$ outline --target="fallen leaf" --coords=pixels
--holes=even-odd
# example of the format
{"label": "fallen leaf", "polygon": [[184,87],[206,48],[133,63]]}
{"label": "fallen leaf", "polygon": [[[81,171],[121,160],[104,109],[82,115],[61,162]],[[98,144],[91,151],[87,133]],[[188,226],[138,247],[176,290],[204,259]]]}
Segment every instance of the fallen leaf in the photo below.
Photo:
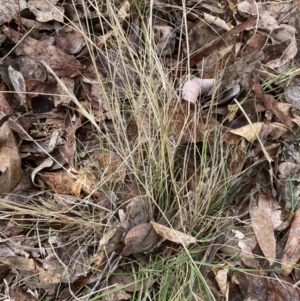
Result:
{"label": "fallen leaf", "polygon": [[29,0],[28,3],[28,7],[36,16],[36,20],[40,22],[46,22],[50,21],[55,20],[59,22],[63,22],[64,20],[64,8],[62,7],[56,6],[58,0]]}
{"label": "fallen leaf", "polygon": [[292,105],[295,109],[300,110],[300,79],[299,77],[295,77],[294,79],[290,81],[289,85],[285,88],[284,95],[286,101]]}
{"label": "fallen leaf", "polygon": [[[19,148],[14,136],[14,135],[7,122],[4,122],[0,127],[0,194],[8,193],[16,187],[19,182],[21,178],[21,158],[19,152]],[[0,113],[0,117],[6,117]]]}
{"label": "fallen leaf", "polygon": [[241,249],[240,256],[242,262],[247,266],[255,269],[259,269],[260,267],[260,265],[258,259],[255,258],[252,252],[252,251],[251,247],[247,245],[244,241],[239,241],[238,243],[238,247]]}
{"label": "fallen leaf", "polygon": [[[39,173],[39,177],[43,180],[50,189],[52,191],[56,193],[65,194],[69,194],[73,192],[73,186],[76,181],[72,177],[71,179],[67,172],[62,171],[64,172],[45,172]],[[76,194],[78,195],[78,193],[80,197],[80,191]]]}
{"label": "fallen leaf", "polygon": [[223,295],[227,296],[229,292],[228,274],[229,270],[228,268],[218,268],[218,270],[217,271],[213,270],[213,271],[215,275],[215,279]]}
{"label": "fallen leaf", "polygon": [[9,0],[1,0],[0,3],[0,25],[9,22],[13,19],[17,19],[20,10],[23,10],[28,7],[27,6],[26,0],[20,0],[17,2]]}
{"label": "fallen leaf", "polygon": [[34,271],[36,268],[37,267],[33,259],[31,259],[19,256],[8,256],[4,257],[0,257],[0,262],[4,263],[8,265],[21,271]]}
{"label": "fallen leaf", "polygon": [[63,144],[58,146],[59,151],[65,160],[69,165],[69,167],[74,168],[74,158],[75,148],[74,146],[76,142],[76,133],[77,129],[81,126],[81,119],[76,117],[76,115],[74,115],[72,119],[67,117],[65,121],[65,127],[63,131],[63,137],[65,141],[65,143]]}
{"label": "fallen leaf", "polygon": [[276,242],[273,225],[270,217],[262,210],[257,206],[255,198],[252,195],[250,199],[249,209],[252,225],[253,230],[255,234],[259,245],[263,253],[271,265],[274,261],[276,257]]}
{"label": "fallen leaf", "polygon": [[86,29],[83,23],[81,25],[78,23],[74,22],[72,25],[76,28],[66,25],[62,27],[57,31],[57,35],[55,39],[55,46],[61,49],[70,54],[75,54],[80,52],[86,44],[85,38],[84,37],[84,33],[86,33]]}
{"label": "fallen leaf", "polygon": [[300,242],[300,238],[299,234],[300,230],[300,210],[298,209],[295,213],[293,220],[291,224],[288,236],[288,240],[285,246],[282,257],[281,261],[281,267],[283,270],[282,274],[285,276],[289,275],[292,271],[295,265],[296,265],[300,258],[300,247],[299,249]]}
{"label": "fallen leaf", "polygon": [[208,137],[213,139],[213,132],[219,129],[221,126],[218,121],[211,116],[208,117],[207,113],[203,111],[199,112],[196,114],[189,114],[185,106],[181,105],[170,106],[167,113],[170,121],[170,133],[174,136],[176,145],[183,144],[190,142],[194,143],[203,141],[204,137]]}
{"label": "fallen leaf", "polygon": [[265,94],[257,80],[253,78],[253,82],[252,89],[253,90],[255,94],[257,99],[263,104],[266,109],[267,110],[274,114],[287,128],[291,130],[293,126],[292,118],[286,113],[282,111],[278,105],[278,104],[273,95],[269,94]]}
{"label": "fallen leaf", "polygon": [[[126,207],[126,213],[124,214],[124,218],[120,218],[121,224],[122,227],[127,231],[131,229],[133,227],[139,224],[146,223],[148,223],[152,215],[150,206],[149,201],[147,196],[138,196],[134,198],[130,201],[130,202]],[[119,211],[119,215],[121,213],[120,212],[121,208]]]}
{"label": "fallen leaf", "polygon": [[73,57],[62,50],[56,47],[34,39],[28,36],[24,36],[20,33],[3,25],[2,29],[6,36],[16,44],[18,44],[19,49],[26,55],[35,61],[40,62],[45,61],[51,68],[55,72],[57,76],[62,77],[74,77],[80,74],[85,68],[82,64]]}
{"label": "fallen leaf", "polygon": [[113,153],[109,152],[105,153],[104,152],[98,155],[98,156],[100,171],[102,175],[101,176],[105,178],[108,181],[123,181],[125,177],[126,173],[126,167],[124,166],[124,162],[122,161],[120,157],[119,157]]}
{"label": "fallen leaf", "polygon": [[20,72],[16,70],[11,66],[9,66],[8,69],[9,76],[12,84],[19,97],[20,101],[21,104],[24,105],[26,104],[26,86],[24,78],[21,72]]}
{"label": "fallen leaf", "polygon": [[189,60],[191,68],[193,66],[209,55],[214,52],[219,52],[221,48],[227,45],[231,45],[234,44],[235,37],[241,32],[248,28],[252,26],[257,22],[257,18],[251,18],[240,24],[234,27],[222,35],[217,37],[217,38],[210,43],[206,43],[204,47],[196,50],[194,48],[194,53],[190,56]]}
{"label": "fallen leaf", "polygon": [[297,53],[298,49],[295,34],[296,29],[289,25],[285,24],[281,24],[281,28],[282,28],[287,31],[287,34],[283,35],[284,36],[280,38],[285,40],[283,41],[286,42],[285,38],[289,40],[289,43],[285,50],[283,51],[281,56],[278,58],[270,61],[265,65],[271,68],[277,68],[285,64],[295,57]]}
{"label": "fallen leaf", "polygon": [[[263,126],[263,122],[257,122],[255,123],[249,124],[245,126],[241,127],[237,129],[231,130],[225,133],[225,135],[227,142],[231,144],[236,144],[241,138],[239,137],[244,137],[247,141],[252,142],[257,139],[257,136],[259,136],[261,132]],[[281,136],[287,131],[286,127],[283,126],[283,124],[277,123],[271,123],[270,126],[270,131],[269,136],[270,134],[271,138],[275,140]]]}
{"label": "fallen leaf", "polygon": [[191,243],[196,243],[197,241],[197,239],[189,235],[179,231],[167,227],[158,223],[151,221],[150,223],[152,224],[155,231],[161,236],[165,239],[169,240],[176,243],[184,245],[187,245]]}
{"label": "fallen leaf", "polygon": [[239,173],[241,171],[244,164],[247,156],[247,152],[246,150],[247,148],[246,143],[244,139],[243,138],[237,147],[236,150],[233,155],[229,163],[229,165],[228,170],[231,175],[235,175]]}
{"label": "fallen leaf", "polygon": [[19,286],[9,287],[9,293],[11,300],[18,301],[38,301],[38,300],[33,294],[26,291],[23,287]]}
{"label": "fallen leaf", "polygon": [[154,26],[153,29],[156,35],[156,37],[159,37],[157,42],[156,45],[158,53],[163,56],[170,55],[172,54],[175,48],[176,36],[176,34],[171,26]]}
{"label": "fallen leaf", "polygon": [[128,256],[131,254],[146,253],[152,250],[158,241],[160,237],[154,229],[151,223],[144,223],[136,226],[135,226],[129,230],[125,237],[125,246],[121,254],[124,256]]}
{"label": "fallen leaf", "polygon": [[212,25],[215,25],[221,28],[222,28],[227,31],[231,29],[230,28],[226,22],[222,19],[206,13],[204,13],[204,17],[207,22]]}
{"label": "fallen leaf", "polygon": [[271,218],[272,223],[275,230],[281,225],[283,221],[281,219],[282,211],[280,206],[278,202],[268,195],[262,191],[260,191],[259,194],[258,203],[258,207]]}

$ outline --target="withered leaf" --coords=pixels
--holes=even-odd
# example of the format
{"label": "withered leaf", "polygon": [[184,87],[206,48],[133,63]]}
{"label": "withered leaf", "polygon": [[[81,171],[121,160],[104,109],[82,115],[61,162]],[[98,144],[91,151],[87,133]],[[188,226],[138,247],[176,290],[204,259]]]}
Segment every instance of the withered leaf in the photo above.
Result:
{"label": "withered leaf", "polygon": [[28,36],[24,36],[20,33],[3,25],[2,29],[8,38],[18,45],[19,49],[26,55],[37,62],[45,61],[51,68],[55,72],[57,76],[62,77],[74,77],[80,74],[80,71],[84,70],[84,66],[72,56],[68,54],[62,50],[56,47],[34,39]]}
{"label": "withered leaf", "polygon": [[11,299],[15,301],[24,301],[22,300],[31,301],[37,301],[38,299],[31,294],[32,293],[27,292],[24,288],[20,286],[15,286],[17,287],[10,287],[9,290],[9,294]]}
{"label": "withered leaf", "polygon": [[27,6],[26,0],[20,0],[17,2],[9,0],[1,0],[0,3],[0,25],[5,24],[3,23],[9,22],[13,19],[16,19],[19,12],[19,10],[24,10]]}
{"label": "withered leaf", "polygon": [[104,152],[99,154],[98,159],[100,170],[102,172],[102,176],[106,178],[106,180],[113,181],[123,181],[124,178],[126,174],[126,168],[124,165],[124,163],[119,156],[111,152],[108,152],[104,153]]}
{"label": "withered leaf", "polygon": [[281,110],[273,95],[264,93],[260,85],[256,79],[253,79],[253,84],[252,89],[254,92],[258,100],[265,106],[266,110],[268,110],[274,114],[287,128],[291,130],[293,126],[292,118],[286,113]]}
{"label": "withered leaf", "polygon": [[263,253],[272,265],[276,257],[276,242],[273,225],[270,217],[262,209],[257,206],[255,198],[252,195],[250,199],[249,209],[252,225],[253,230],[255,234],[260,247]]}
{"label": "withered leaf", "polygon": [[12,84],[20,99],[21,104],[25,104],[26,102],[26,97],[25,95],[26,91],[26,87],[24,78],[21,72],[20,72],[16,70],[11,66],[9,66],[8,69],[8,73]]}
{"label": "withered leaf", "polygon": [[28,2],[28,6],[32,12],[36,15],[36,20],[42,22],[46,22],[54,20],[61,22],[65,21],[64,20],[64,9],[63,7],[59,7],[55,5],[58,1],[58,0],[29,0]]}
{"label": "withered leaf", "polygon": [[189,235],[179,231],[167,227],[158,223],[151,221],[151,223],[153,227],[158,234],[164,238],[173,242],[185,245],[187,245],[191,243],[196,243],[197,241],[197,239]]}
{"label": "withered leaf", "polygon": [[217,38],[213,41],[197,51],[189,58],[190,66],[194,66],[196,64],[204,58],[211,54],[211,53],[220,51],[221,48],[227,45],[231,45],[234,41],[236,36],[247,28],[254,25],[257,21],[256,18],[251,18],[240,24],[234,27],[233,28]]}
{"label": "withered leaf", "polygon": [[300,257],[300,247],[299,249],[300,239],[299,235],[300,229],[300,210],[298,209],[295,213],[294,218],[291,225],[288,237],[288,240],[285,246],[282,257],[282,262],[281,266],[284,270],[282,274],[286,276],[291,273],[292,269],[293,269],[295,264],[299,261]]}
{"label": "withered leaf", "polygon": [[170,122],[170,126],[171,134],[174,135],[177,144],[183,144],[191,142],[194,143],[202,141],[206,135],[211,139],[213,139],[212,131],[218,130],[221,126],[217,120],[203,111],[196,114],[189,114],[187,108],[183,105],[176,106],[170,106],[167,111]]}
{"label": "withered leaf", "polygon": [[[5,193],[9,193],[13,189],[14,189],[19,182],[21,178],[21,159],[18,146],[12,131],[6,122],[0,126],[0,194]],[[4,116],[1,114],[0,112],[0,116]]]}
{"label": "withered leaf", "polygon": [[21,271],[31,271],[35,270],[36,266],[36,265],[33,259],[31,259],[19,256],[8,256],[4,257],[0,257],[0,262],[4,263]]}
{"label": "withered leaf", "polygon": [[[126,213],[120,212],[119,213],[122,227],[126,230],[128,231],[130,229],[134,226],[144,223],[148,223],[150,218],[151,218],[151,210],[149,202],[148,197],[144,196],[136,196],[138,197],[134,197],[126,207]],[[121,216],[123,217],[121,220]]]}
{"label": "withered leaf", "polygon": [[130,229],[125,238],[125,246],[122,252],[122,256],[127,256],[131,254],[135,254],[147,252],[151,251],[155,245],[158,241],[160,237],[153,228],[153,226],[149,223],[144,223],[136,226]]}

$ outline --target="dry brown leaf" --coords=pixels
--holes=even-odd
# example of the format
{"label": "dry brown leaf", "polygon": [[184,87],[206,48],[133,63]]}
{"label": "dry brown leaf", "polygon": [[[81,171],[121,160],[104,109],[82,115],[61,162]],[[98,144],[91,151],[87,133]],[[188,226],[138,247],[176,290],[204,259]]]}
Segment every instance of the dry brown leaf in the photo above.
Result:
{"label": "dry brown leaf", "polygon": [[190,64],[190,66],[193,66],[199,62],[204,58],[210,55],[214,52],[219,52],[220,50],[228,45],[233,45],[236,38],[236,37],[239,33],[252,26],[256,23],[257,19],[256,17],[246,20],[245,22],[238,25],[234,27],[233,28],[222,35],[218,35],[217,38],[210,43],[207,43],[207,40],[206,40],[203,48],[197,49],[193,49],[194,53],[194,54],[190,56],[189,60]]}
{"label": "dry brown leaf", "polygon": [[253,256],[251,247],[247,245],[244,241],[239,241],[238,243],[238,247],[241,249],[240,256],[242,262],[247,266],[255,269],[259,269],[260,267],[259,261]]}
{"label": "dry brown leaf", "polygon": [[269,216],[272,222],[273,226],[275,230],[281,225],[283,221],[281,219],[282,211],[280,206],[278,202],[275,200],[269,195],[268,195],[262,191],[259,192],[258,206],[263,212]]}
{"label": "dry brown leaf", "polygon": [[19,286],[9,287],[9,293],[11,300],[18,301],[38,301],[38,300],[33,294],[26,291],[23,287]]}
{"label": "dry brown leaf", "polygon": [[150,223],[152,224],[154,229],[159,235],[168,240],[179,244],[186,245],[190,244],[191,243],[196,243],[197,241],[197,239],[189,235],[184,233],[167,227],[158,223],[151,221]]}
{"label": "dry brown leaf", "polygon": [[72,192],[72,188],[75,182],[75,179],[71,178],[70,177],[67,172],[42,172],[44,173],[39,173],[39,177],[41,177],[41,178],[53,192],[63,194],[71,194]]}
{"label": "dry brown leaf", "polygon": [[84,47],[86,43],[84,36],[82,32],[86,31],[85,27],[83,23],[80,25],[74,21],[73,26],[78,26],[82,31],[79,31],[77,28],[77,30],[71,27],[66,25],[61,28],[58,30],[55,43],[56,47],[60,48],[61,49],[70,54],[75,54],[81,51],[83,47]]}
{"label": "dry brown leaf", "polygon": [[74,77],[80,74],[80,72],[86,68],[82,64],[73,57],[62,50],[56,47],[34,39],[28,36],[25,37],[20,33],[3,25],[2,29],[8,38],[18,45],[18,47],[24,54],[28,56],[36,62],[40,62],[45,61],[51,68],[55,72],[57,76],[62,77]]}
{"label": "dry brown leaf", "polygon": [[124,166],[124,162],[116,155],[113,153],[108,152],[110,153],[100,153],[98,157],[100,170],[102,174],[103,178],[104,176],[107,181],[123,181],[126,175],[126,167]]}
{"label": "dry brown leaf", "polygon": [[[223,67],[214,77],[221,80],[217,80],[216,83],[210,92],[210,94],[214,95],[218,95],[234,87],[240,87],[237,86],[240,82],[244,74],[251,73],[255,66],[263,60],[264,56],[261,51],[255,51],[249,55],[235,62],[224,70]],[[222,100],[217,103],[221,104],[226,101]],[[234,96],[240,91],[238,90]],[[224,98],[223,93],[221,97]]]}
{"label": "dry brown leaf", "polygon": [[290,274],[295,265],[299,261],[300,257],[300,247],[299,249],[300,242],[300,238],[299,234],[300,230],[300,209],[298,209],[295,213],[293,220],[291,224],[288,236],[288,240],[285,246],[282,257],[282,261],[281,266],[283,270],[282,274],[286,276]]}
{"label": "dry brown leaf", "polygon": [[24,78],[21,72],[20,72],[16,70],[11,66],[9,66],[8,69],[9,76],[12,84],[19,97],[20,101],[21,104],[24,105],[26,104],[26,94],[25,96],[26,90],[26,86]]}
{"label": "dry brown leaf", "polygon": [[[6,99],[3,93],[0,93],[0,110],[5,114],[10,115],[10,117],[7,122],[10,128],[15,132],[24,140],[32,141],[32,139],[25,129],[28,128],[24,124],[22,125],[16,116],[12,116],[14,112],[9,103]],[[24,119],[29,121],[28,126],[31,124],[31,118],[29,117],[24,117]]]}
{"label": "dry brown leaf", "polygon": [[289,84],[285,89],[284,93],[285,99],[285,100],[298,110],[300,110],[300,79],[299,77],[295,77]]}
{"label": "dry brown leaf", "polygon": [[246,159],[246,147],[247,149],[246,143],[244,139],[242,139],[235,152],[230,162],[229,161],[229,165],[228,169],[231,175],[235,175],[239,173],[241,171]]}
{"label": "dry brown leaf", "polygon": [[9,22],[13,19],[17,19],[17,15],[18,16],[20,10],[24,10],[27,6],[26,0],[19,0],[18,2],[9,0],[0,0],[0,25]]}
{"label": "dry brown leaf", "polygon": [[37,267],[33,259],[31,259],[19,256],[7,256],[5,257],[0,257],[0,262],[4,263],[11,266],[11,267],[21,271],[34,271],[36,268]]}
{"label": "dry brown leaf", "polygon": [[163,56],[170,55],[172,54],[175,48],[175,42],[176,34],[171,26],[154,26],[153,28],[156,35],[159,39],[156,44],[157,50],[159,54]]}
{"label": "dry brown leaf", "polygon": [[65,8],[56,6],[58,0],[29,0],[28,2],[28,6],[31,11],[36,15],[36,20],[40,22],[46,22],[50,21],[55,20],[59,22],[63,22],[64,20],[64,9]]}
{"label": "dry brown leaf", "polygon": [[245,139],[249,142],[253,142],[259,135],[261,131],[263,124],[262,122],[258,122],[250,124],[249,124],[240,128],[228,131],[225,136],[228,143],[233,144],[237,143],[241,138],[240,137],[246,138]]}
{"label": "dry brown leaf", "polygon": [[74,155],[76,142],[76,138],[75,134],[77,129],[81,126],[81,119],[76,117],[76,115],[74,115],[72,119],[67,117],[65,121],[65,127],[63,130],[63,135],[65,142],[64,144],[58,146],[59,151],[60,153],[71,168],[74,168]]}
{"label": "dry brown leaf", "polygon": [[[227,142],[231,144],[236,144],[241,138],[239,137],[244,137],[247,141],[252,142],[257,139],[257,136],[259,136],[262,130],[263,124],[262,122],[257,122],[255,123],[249,124],[245,126],[241,127],[237,129],[231,130],[225,133],[225,135]],[[269,125],[270,129],[270,133],[268,134],[272,137],[271,138],[275,140],[288,131],[287,130],[286,128],[283,124],[277,123],[274,122]]]}
{"label": "dry brown leaf", "polygon": [[223,295],[227,296],[229,291],[228,275],[229,269],[225,267],[226,268],[218,268],[218,270],[216,271],[213,270],[213,271],[215,274],[215,279],[220,289],[223,294]]}
{"label": "dry brown leaf", "polygon": [[170,106],[167,111],[170,122],[170,126],[171,134],[175,138],[175,142],[177,145],[186,143],[190,142],[194,143],[203,141],[204,137],[209,137],[209,139],[213,140],[213,132],[221,127],[218,121],[204,112],[201,112],[195,115],[189,114],[188,111],[184,105],[180,105],[176,106]]}
{"label": "dry brown leaf", "polygon": [[97,182],[95,175],[93,173],[84,171],[85,170],[81,170],[75,171],[77,170],[72,170],[72,172],[67,174],[72,178],[76,180],[75,181],[72,185],[71,190],[74,195],[78,197],[80,197],[81,193],[84,192],[87,194],[90,194],[95,196],[99,196],[99,192],[96,186],[96,182]]}
{"label": "dry brown leaf", "polygon": [[152,214],[148,198],[147,196],[138,196],[134,198],[130,201],[130,202],[126,207],[126,213],[124,213],[122,209],[119,210],[119,214],[121,223],[121,225],[126,231],[130,230],[133,226],[144,223],[148,223],[150,219],[152,216]]}
{"label": "dry brown leaf", "polygon": [[276,257],[276,241],[274,233],[273,225],[270,217],[262,210],[257,206],[255,198],[252,195],[250,199],[249,209],[252,225],[253,230],[255,234],[260,247],[263,253],[268,260],[270,264],[274,264],[273,263]]}
{"label": "dry brown leaf", "polygon": [[[272,37],[277,41],[282,43],[286,43],[289,42],[289,43],[282,53],[280,57],[272,60],[265,65],[271,68],[277,68],[285,64],[295,57],[297,53],[298,50],[297,43],[295,35],[296,29],[293,27],[289,25],[285,24],[281,24],[279,29],[276,31],[274,31]],[[275,35],[274,37],[274,32],[279,34]]]}
{"label": "dry brown leaf", "polygon": [[[19,148],[12,131],[9,126],[7,122],[4,122],[0,127],[0,194],[4,193],[8,193],[16,187],[19,182],[21,178],[21,158],[19,152]],[[5,116],[0,113],[0,117]]]}
{"label": "dry brown leaf", "polygon": [[144,223],[136,226],[130,229],[125,238],[125,246],[122,252],[122,256],[127,256],[131,254],[146,253],[152,250],[158,241],[160,237],[153,228],[153,226],[149,223]]}
{"label": "dry brown leaf", "polygon": [[261,86],[257,80],[253,78],[253,82],[252,89],[256,96],[259,101],[263,104],[267,111],[269,111],[275,115],[287,128],[291,130],[293,126],[292,118],[286,113],[282,111],[278,105],[278,104],[273,95],[269,94],[265,94],[261,87]]}

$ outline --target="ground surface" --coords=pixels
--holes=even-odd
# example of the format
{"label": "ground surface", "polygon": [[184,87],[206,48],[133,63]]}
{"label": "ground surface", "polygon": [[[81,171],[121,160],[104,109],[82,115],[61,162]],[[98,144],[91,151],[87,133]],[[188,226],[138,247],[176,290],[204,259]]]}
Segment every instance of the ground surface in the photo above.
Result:
{"label": "ground surface", "polygon": [[26,0],[0,0],[0,196],[0,300],[28,300],[257,300],[300,300],[299,283],[300,237],[300,144],[300,1],[210,0],[170,1]]}

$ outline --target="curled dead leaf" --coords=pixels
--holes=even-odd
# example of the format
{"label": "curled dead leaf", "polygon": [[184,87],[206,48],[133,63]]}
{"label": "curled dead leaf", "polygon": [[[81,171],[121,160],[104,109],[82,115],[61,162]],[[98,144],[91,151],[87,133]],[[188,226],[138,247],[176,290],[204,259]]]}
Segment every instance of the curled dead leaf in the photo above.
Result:
{"label": "curled dead leaf", "polygon": [[[9,193],[13,189],[14,189],[19,182],[21,178],[21,158],[19,153],[19,149],[13,133],[6,121],[0,127],[0,194],[5,193]],[[0,115],[0,117],[4,115]]]}
{"label": "curled dead leaf", "polygon": [[189,235],[179,231],[167,227],[158,223],[151,221],[151,223],[154,229],[158,234],[164,238],[173,242],[185,245],[187,245],[191,243],[196,243],[197,241],[197,239]]}
{"label": "curled dead leaf", "polygon": [[125,238],[125,247],[122,252],[122,256],[127,256],[131,254],[146,253],[152,250],[158,241],[160,237],[153,228],[153,226],[149,223],[144,223],[136,226],[130,229]]}

